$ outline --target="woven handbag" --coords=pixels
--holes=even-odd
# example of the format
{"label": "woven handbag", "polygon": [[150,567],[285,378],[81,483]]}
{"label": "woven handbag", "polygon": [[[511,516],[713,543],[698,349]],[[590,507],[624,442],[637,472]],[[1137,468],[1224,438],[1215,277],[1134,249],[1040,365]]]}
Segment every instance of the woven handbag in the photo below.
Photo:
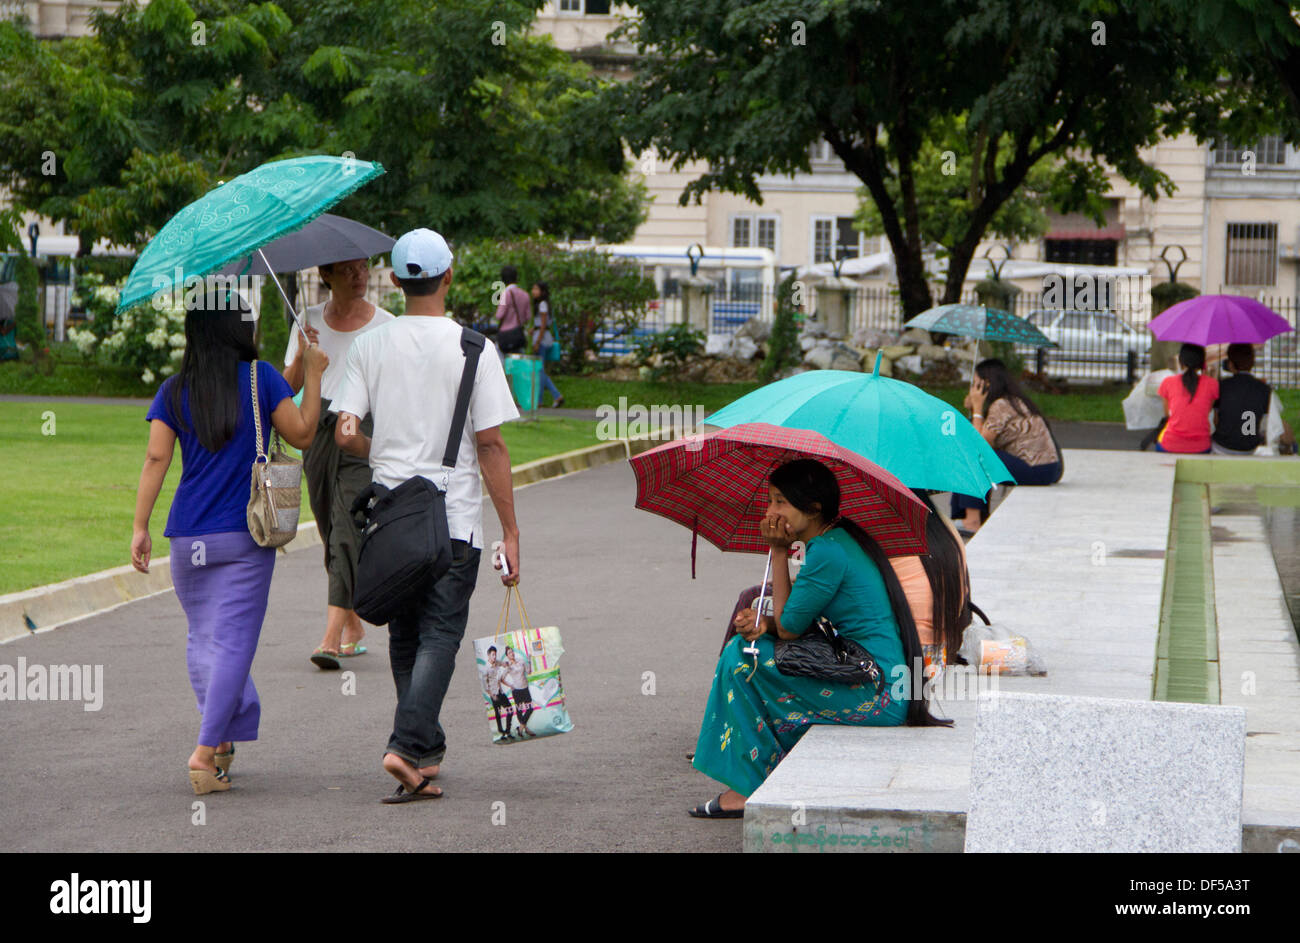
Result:
{"label": "woven handbag", "polygon": [[250,534],[258,545],[265,547],[282,547],[296,537],[300,512],[302,463],[292,458],[284,451],[277,431],[272,431],[270,456],[264,451],[257,384],[257,360],[251,362],[251,392],[256,433],[257,456],[252,467],[250,497],[247,509],[247,522]]}

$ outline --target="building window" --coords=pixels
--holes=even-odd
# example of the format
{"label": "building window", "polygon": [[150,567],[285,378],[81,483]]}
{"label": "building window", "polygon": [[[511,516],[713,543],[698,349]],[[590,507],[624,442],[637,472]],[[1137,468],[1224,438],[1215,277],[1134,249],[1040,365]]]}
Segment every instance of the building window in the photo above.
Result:
{"label": "building window", "polygon": [[875,250],[880,238],[865,239],[861,232],[853,228],[854,216],[841,216],[839,217],[814,217],[813,222],[813,264],[842,259],[856,258]]}
{"label": "building window", "polygon": [[733,218],[731,246],[736,247],[749,247],[751,244],[750,240],[751,236],[751,219],[747,216],[737,216]]}
{"label": "building window", "polygon": [[1241,164],[1246,153],[1253,152],[1256,166],[1284,166],[1286,162],[1286,144],[1281,136],[1265,136],[1252,145],[1238,145],[1225,142],[1216,142],[1212,155],[1212,163],[1217,166],[1237,166]]}
{"label": "building window", "polygon": [[768,249],[776,253],[778,240],[778,217],[774,215],[737,214],[732,217],[730,247],[747,248],[755,247]]}
{"label": "building window", "polygon": [[1045,239],[1044,243],[1045,261],[1059,263],[1102,265],[1113,266],[1117,264],[1119,240],[1109,239]]}
{"label": "building window", "polygon": [[1227,228],[1227,239],[1225,284],[1236,286],[1274,286],[1276,282],[1277,258],[1277,223],[1228,223]]}

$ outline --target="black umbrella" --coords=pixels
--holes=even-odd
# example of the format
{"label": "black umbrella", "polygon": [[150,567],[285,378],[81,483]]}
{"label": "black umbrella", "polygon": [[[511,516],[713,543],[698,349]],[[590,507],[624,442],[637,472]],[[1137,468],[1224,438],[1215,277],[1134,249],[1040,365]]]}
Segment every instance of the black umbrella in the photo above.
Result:
{"label": "black umbrella", "polygon": [[[221,275],[263,275],[298,271],[335,262],[367,258],[390,251],[396,240],[384,233],[356,221],[331,214],[322,214],[307,225],[268,244],[252,256],[238,259],[220,270]],[[251,267],[245,269],[251,257]]]}

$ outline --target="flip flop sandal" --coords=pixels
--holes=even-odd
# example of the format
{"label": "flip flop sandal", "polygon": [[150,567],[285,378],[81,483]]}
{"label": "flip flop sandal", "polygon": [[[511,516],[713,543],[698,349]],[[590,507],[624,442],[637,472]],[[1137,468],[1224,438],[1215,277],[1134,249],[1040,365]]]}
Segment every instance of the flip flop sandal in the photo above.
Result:
{"label": "flip flop sandal", "polygon": [[716,798],[688,811],[691,817],[715,819],[726,819],[743,818],[744,814],[743,809],[737,810],[726,810],[721,807],[721,794]]}
{"label": "flip flop sandal", "polygon": [[226,753],[217,752],[214,756],[214,761],[217,767],[223,770],[224,772],[229,773],[235,752],[235,746],[233,742],[230,751]]}
{"label": "flip flop sandal", "polygon": [[218,772],[214,773],[206,769],[198,770],[188,770],[191,784],[196,795],[202,795],[217,791],[228,791],[231,787],[231,782],[225,771],[218,768]]}
{"label": "flip flop sandal", "polygon": [[357,656],[367,653],[368,649],[363,645],[358,642],[356,643],[345,643],[340,646],[339,656],[340,658]]}
{"label": "flip flop sandal", "polygon": [[340,668],[339,657],[339,653],[328,651],[322,648],[318,648],[310,657],[310,661],[318,667],[324,670],[336,670]]}
{"label": "flip flop sandal", "polygon": [[412,791],[408,791],[406,786],[400,784],[392,795],[382,798],[381,802],[385,804],[397,804],[415,801],[437,799],[442,797],[442,792],[425,794],[421,791],[427,786],[432,785],[432,779],[426,776]]}

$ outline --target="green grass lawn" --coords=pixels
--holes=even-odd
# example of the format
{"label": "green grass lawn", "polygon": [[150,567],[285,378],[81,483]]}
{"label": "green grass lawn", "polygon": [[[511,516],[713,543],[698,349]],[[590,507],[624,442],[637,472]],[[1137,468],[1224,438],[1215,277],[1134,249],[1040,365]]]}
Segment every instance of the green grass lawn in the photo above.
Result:
{"label": "green grass lawn", "polygon": [[[64,404],[0,402],[0,473],[7,484],[7,503],[0,517],[0,540],[6,564],[0,571],[0,595],[128,564],[135,499],[148,438],[144,407],[70,403]],[[505,424],[503,431],[514,465],[597,443],[595,422],[547,418],[537,422]],[[181,472],[181,459],[178,447],[150,521],[154,559],[168,555],[168,542],[162,533]],[[48,413],[53,413],[53,436],[41,433]],[[313,519],[304,489],[301,520]]]}
{"label": "green grass lawn", "polygon": [[701,406],[707,414],[716,411],[738,398],[760,387],[758,382],[717,384],[637,381],[615,381],[592,377],[566,376],[552,378],[565,397],[564,408],[596,409],[603,405],[618,407],[620,396],[626,397],[629,404],[694,407]]}

